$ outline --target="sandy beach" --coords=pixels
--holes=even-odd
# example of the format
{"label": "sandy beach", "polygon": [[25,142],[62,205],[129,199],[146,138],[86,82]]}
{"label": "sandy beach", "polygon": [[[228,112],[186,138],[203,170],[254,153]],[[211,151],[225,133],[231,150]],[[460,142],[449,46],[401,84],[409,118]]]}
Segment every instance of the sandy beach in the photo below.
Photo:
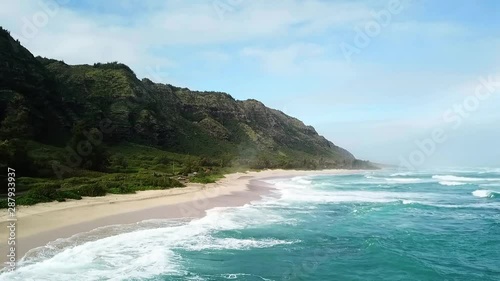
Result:
{"label": "sandy beach", "polygon": [[[360,171],[350,170],[296,171],[286,170],[267,170],[265,171],[228,174],[224,178],[213,184],[190,184],[186,187],[164,190],[158,190],[142,191],[135,194],[121,195],[109,195],[102,197],[86,197],[81,200],[70,200],[66,202],[57,202],[43,203],[32,206],[21,206],[17,208],[16,246],[18,260],[31,249],[42,246],[59,238],[67,238],[79,233],[86,232],[103,226],[119,224],[128,224],[150,219],[196,218],[204,215],[206,210],[216,207],[225,207],[240,206],[259,199],[263,196],[270,193],[272,186],[259,180],[280,177],[290,177],[304,175],[356,173]],[[8,217],[7,211],[5,209],[0,215],[0,226],[1,232],[0,249],[1,253],[7,253]],[[1,260],[5,262],[6,256],[2,254]]]}

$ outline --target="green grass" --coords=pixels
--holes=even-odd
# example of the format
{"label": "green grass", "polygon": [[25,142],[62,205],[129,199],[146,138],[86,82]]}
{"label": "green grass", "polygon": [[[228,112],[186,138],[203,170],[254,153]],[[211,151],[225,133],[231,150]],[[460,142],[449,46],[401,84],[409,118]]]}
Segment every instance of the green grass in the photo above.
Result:
{"label": "green grass", "polygon": [[[184,185],[175,179],[173,179],[168,176],[155,173],[145,172],[127,174],[123,173],[116,173],[108,174],[98,177],[72,177],[61,180],[55,179],[19,178],[16,191],[23,190],[16,199],[16,205],[32,205],[39,203],[57,201],[66,201],[66,199],[74,199],[78,200],[85,196],[91,197],[104,196],[108,193],[117,194],[125,194],[134,193],[137,191],[183,187]],[[7,200],[3,198],[0,202],[0,208],[7,208]]]}
{"label": "green grass", "polygon": [[[70,199],[78,200],[85,196],[103,196],[109,193],[114,194],[130,194],[138,191],[184,187],[184,185],[175,178],[180,175],[196,171],[203,168],[195,163],[201,161],[199,157],[168,152],[151,147],[129,143],[122,143],[109,149],[111,159],[108,171],[100,172],[81,169],[74,169],[69,173],[65,174],[66,178],[60,179],[52,177],[41,178],[33,177],[18,177],[16,183],[16,205],[31,205],[44,202],[63,201]],[[56,159],[64,159],[64,148],[45,145],[34,142],[29,142],[28,149],[30,156],[43,167]],[[7,208],[7,201],[4,197],[0,202],[0,208]],[[207,175],[207,182],[220,177]]]}
{"label": "green grass", "polygon": [[142,170],[149,170],[173,175],[181,173],[185,163],[199,160],[199,157],[175,153],[165,151],[153,147],[130,143],[121,143],[121,144],[111,147],[109,151],[113,154],[118,154],[122,155],[127,163],[127,168],[120,166],[113,166],[110,168],[122,172],[138,172]]}
{"label": "green grass", "polygon": [[[201,157],[165,151],[157,148],[126,142],[114,145],[108,148],[110,156],[109,164],[105,171],[93,171],[77,168],[65,174],[63,179],[58,179],[51,175],[51,162],[57,160],[62,162],[66,153],[64,148],[46,145],[30,141],[27,148],[28,154],[33,160],[38,170],[45,170],[40,177],[20,177],[16,179],[16,205],[31,205],[42,202],[63,201],[70,199],[78,200],[86,196],[103,196],[109,193],[114,194],[128,194],[143,190],[164,189],[183,187],[182,183],[176,179],[180,176],[188,176],[197,171],[197,175],[188,177],[188,181],[202,184],[213,183],[222,178],[225,174],[271,168],[308,168],[313,169],[317,167],[313,161],[291,151],[283,150],[265,154],[258,154],[254,162],[233,160],[230,164],[221,159],[209,157]],[[0,208],[7,208],[6,198],[0,198]]]}
{"label": "green grass", "polygon": [[214,183],[218,180],[225,177],[224,176],[223,174],[211,174],[201,173],[191,178],[190,179],[191,182],[197,183],[201,183],[205,184],[210,183]]}

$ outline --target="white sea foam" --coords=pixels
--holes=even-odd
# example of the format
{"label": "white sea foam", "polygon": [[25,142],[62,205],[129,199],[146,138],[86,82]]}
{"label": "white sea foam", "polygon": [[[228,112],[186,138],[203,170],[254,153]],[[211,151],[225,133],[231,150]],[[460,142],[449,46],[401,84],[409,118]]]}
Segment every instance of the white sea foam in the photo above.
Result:
{"label": "white sea foam", "polygon": [[422,180],[418,178],[385,178],[385,180],[389,182],[402,183],[414,183],[421,182]]}
{"label": "white sea foam", "polygon": [[390,197],[385,196],[379,192],[357,191],[347,191],[325,192],[297,192],[285,190],[283,192],[282,200],[294,202],[304,202],[327,203],[354,202],[371,202],[378,203],[390,202],[400,200],[396,196]]}
{"label": "white sea foam", "polygon": [[[254,204],[236,208],[216,208],[208,211],[205,217],[191,221],[171,221],[157,220],[145,222],[140,226],[119,226],[107,231],[110,236],[91,241],[83,237],[77,238],[78,242],[69,240],[45,248],[47,252],[43,259],[28,259],[21,263],[17,271],[0,275],[0,280],[118,280],[150,279],[163,274],[180,275],[182,280],[204,280],[200,277],[186,275],[183,257],[179,255],[179,250],[188,251],[245,250],[253,248],[265,248],[293,244],[299,240],[286,240],[269,237],[263,238],[230,238],[213,235],[222,230],[240,230],[257,225],[283,224],[294,223],[284,215],[289,211],[293,213],[303,211],[307,212],[316,207],[315,203],[362,202],[387,203],[395,202],[406,205],[419,204],[447,208],[483,208],[500,209],[497,200],[477,200],[481,204],[456,205],[443,203],[443,194],[408,192],[391,192],[371,190],[336,190],[334,186],[328,190],[320,189],[310,177],[296,177],[288,180],[271,180],[277,189],[276,193],[280,195],[279,199],[270,197]],[[470,178],[451,176],[434,176],[438,177],[455,177],[454,180],[441,180],[440,184],[467,184]],[[475,190],[472,195],[484,198],[498,194],[490,190]],[[433,181],[429,179],[403,178],[399,175],[390,178],[397,181],[402,179],[408,182]],[[378,178],[366,174],[366,178],[378,179],[382,185],[387,185],[386,178]],[[272,209],[277,208],[282,211],[276,211]]]}
{"label": "white sea foam", "polygon": [[479,178],[463,177],[451,175],[435,175],[431,178],[441,181],[458,182],[472,182],[491,181],[500,181],[500,178]]}
{"label": "white sea foam", "polygon": [[439,183],[440,185],[449,186],[457,186],[466,185],[467,183],[462,182],[446,181],[440,181]]}
{"label": "white sea foam", "polygon": [[500,193],[490,190],[476,190],[472,192],[472,195],[476,197],[485,198],[491,198],[498,197],[500,194]]}
{"label": "white sea foam", "polygon": [[187,222],[172,224],[164,226],[159,222],[151,222],[155,228],[149,229],[141,229],[124,233],[118,233],[112,236],[92,241],[87,241],[80,244],[66,245],[65,249],[54,249],[46,246],[40,250],[54,253],[38,258],[34,257],[21,261],[16,271],[0,275],[0,280],[70,280],[74,281],[85,280],[125,280],[146,279],[163,274],[182,276],[186,274],[183,264],[183,259],[176,251],[180,249],[189,251],[214,250],[243,250],[253,248],[264,248],[290,244],[298,242],[271,238],[255,239],[221,238],[212,235],[221,230],[234,230],[247,228],[253,225],[261,225],[287,223],[287,219],[268,209],[260,209],[250,205],[235,208],[215,208],[208,211],[205,217]]}
{"label": "white sea foam", "polygon": [[201,244],[200,241],[187,241],[187,243],[182,245],[180,249],[187,250],[197,251],[208,250],[244,250],[252,248],[267,248],[272,247],[278,245],[287,245],[292,244],[298,242],[298,240],[290,241],[286,240],[272,239],[263,239],[259,240],[253,239],[246,239],[226,238],[216,239],[207,235],[205,238],[204,236]]}
{"label": "white sea foam", "polygon": [[[366,203],[400,203],[404,205],[413,205],[417,204],[422,205],[443,208],[470,208],[493,209],[500,209],[500,204],[447,204],[439,203],[443,201],[443,194],[433,193],[401,192],[371,191],[354,190],[356,191],[334,190],[327,191],[323,190],[315,190],[313,185],[304,187],[297,189],[293,185],[288,185],[286,181],[277,186],[282,195],[280,202],[287,202],[291,205],[299,203],[343,203],[350,202],[357,203],[361,202]],[[456,182],[460,184],[468,184],[463,182]]]}
{"label": "white sea foam", "polygon": [[485,187],[500,187],[500,183],[483,183],[485,184],[481,184],[478,186]]}
{"label": "white sea foam", "polygon": [[396,173],[389,175],[392,177],[407,176],[413,175],[416,173],[410,172],[398,172],[400,173]]}
{"label": "white sea foam", "polygon": [[226,274],[222,274],[221,277],[222,279],[235,280],[257,280],[270,281],[274,281],[274,279],[268,279],[263,277],[259,275],[256,275],[244,273],[230,273]]}
{"label": "white sea foam", "polygon": [[292,202],[303,202],[326,203],[357,202],[385,203],[418,198],[421,199],[426,199],[431,198],[435,195],[430,194],[420,193],[398,192],[367,191],[312,191],[310,190],[304,191],[288,189],[281,189],[282,195],[281,200]]}
{"label": "white sea foam", "polygon": [[302,176],[298,176],[293,178],[285,180],[280,179],[270,180],[265,181],[278,187],[283,186],[291,187],[299,189],[304,189],[309,188],[312,182],[312,181],[307,179],[307,177]]}
{"label": "white sea foam", "polygon": [[412,178],[392,177],[386,178],[382,177],[378,177],[370,175],[365,175],[365,178],[369,179],[378,180],[382,182],[393,183],[408,184],[413,183],[417,183],[426,182],[426,180],[425,179],[417,178]]}
{"label": "white sea foam", "polygon": [[[327,190],[317,189],[314,183],[310,184],[303,184],[299,186],[296,184],[297,180],[276,180],[272,182],[281,194],[280,202],[284,202],[295,203],[299,202],[318,203],[330,203],[353,202],[366,202],[379,203],[400,202],[403,200],[418,199],[422,200],[426,199],[430,199],[440,196],[435,194],[427,193],[397,192],[375,191],[353,190],[354,191],[338,190]],[[396,180],[402,180],[403,183],[417,182],[421,179],[412,178],[408,179],[396,178]],[[365,177],[372,177],[369,175],[365,175]]]}
{"label": "white sea foam", "polygon": [[464,208],[485,209],[491,209],[500,210],[500,204],[496,203],[480,204],[443,204],[427,202],[412,201],[410,202],[403,202],[403,204],[417,204],[427,206],[442,208],[448,208],[453,209]]}
{"label": "white sea foam", "polygon": [[0,280],[118,280],[149,278],[162,273],[175,274],[183,274],[178,262],[179,257],[161,244],[164,234],[162,230],[154,229],[121,234],[69,248],[48,259],[33,263],[28,262],[22,263],[15,271],[1,275]]}
{"label": "white sea foam", "polygon": [[482,181],[482,179],[478,178],[461,177],[452,175],[435,175],[431,178],[442,181],[459,182],[465,182]]}
{"label": "white sea foam", "polygon": [[477,173],[481,174],[494,173],[500,173],[500,168],[483,168],[484,170]]}
{"label": "white sea foam", "polygon": [[307,178],[309,177],[299,176],[298,176],[293,178],[292,177],[291,181],[296,183],[304,185],[308,185],[312,183],[312,181]]}

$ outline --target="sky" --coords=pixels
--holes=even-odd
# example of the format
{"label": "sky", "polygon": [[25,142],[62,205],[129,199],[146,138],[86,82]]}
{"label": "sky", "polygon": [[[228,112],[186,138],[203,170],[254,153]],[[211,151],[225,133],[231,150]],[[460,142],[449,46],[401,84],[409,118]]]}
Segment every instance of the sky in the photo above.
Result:
{"label": "sky", "polygon": [[35,55],[63,60],[69,64],[87,64],[116,61],[129,65],[140,78],[146,77],[156,82],[167,83],[196,90],[223,91],[240,100],[252,98],[300,119],[336,144],[350,150],[357,158],[415,168],[431,166],[500,166],[500,57],[500,1],[435,0],[278,0],[167,0],[163,1],[143,0],[60,0],[14,1],[0,0],[0,24]]}

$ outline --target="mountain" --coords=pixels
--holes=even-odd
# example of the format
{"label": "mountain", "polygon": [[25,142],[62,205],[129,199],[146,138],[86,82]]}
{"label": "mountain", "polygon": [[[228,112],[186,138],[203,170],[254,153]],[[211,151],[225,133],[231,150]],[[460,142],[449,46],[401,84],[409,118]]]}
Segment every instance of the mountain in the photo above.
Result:
{"label": "mountain", "polygon": [[[20,172],[21,176],[45,179],[57,178],[62,180],[90,172],[132,174],[148,170],[171,175],[197,171],[205,173],[227,167],[264,168],[373,168],[369,162],[357,160],[352,154],[319,135],[314,128],[277,110],[269,108],[257,100],[238,101],[226,93],[214,92],[200,92],[165,84],[155,83],[147,79],[139,80],[128,66],[116,62],[90,65],[68,65],[61,61],[34,56],[17,41],[11,37],[8,31],[0,28],[0,132],[0,166],[15,165],[24,167]],[[153,161],[150,166],[140,163],[138,167],[119,164],[136,161],[145,150],[165,159],[148,160],[144,155],[144,162]]]}

